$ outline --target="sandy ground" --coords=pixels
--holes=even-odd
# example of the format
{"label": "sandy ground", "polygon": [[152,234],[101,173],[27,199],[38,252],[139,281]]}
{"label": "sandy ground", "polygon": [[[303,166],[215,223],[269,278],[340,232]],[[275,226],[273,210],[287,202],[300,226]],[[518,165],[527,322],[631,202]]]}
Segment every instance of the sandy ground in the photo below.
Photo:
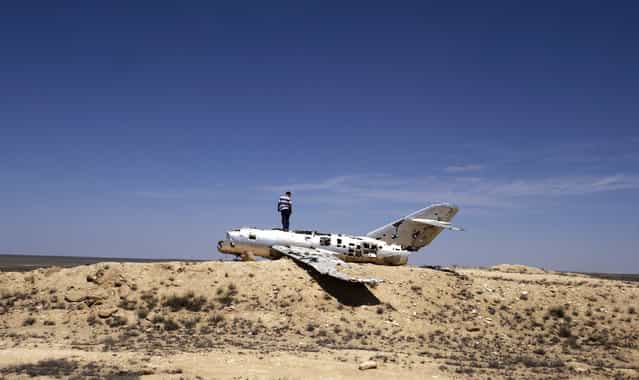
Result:
{"label": "sandy ground", "polygon": [[[0,272],[0,378],[44,378],[181,379],[301,379],[394,378],[417,379],[482,378],[639,378],[639,283],[592,278],[583,275],[555,273],[529,267],[505,265],[490,269],[463,269],[456,274],[414,267],[354,266],[353,271],[387,280],[375,287],[344,283],[316,275],[286,259],[276,261],[240,262],[101,263],[70,268],[50,267],[27,272]],[[373,360],[376,369],[359,370],[360,363]]]}
{"label": "sandy ground", "polygon": [[[357,378],[366,379],[391,378],[416,379],[447,379],[451,377],[438,370],[434,364],[417,366],[411,369],[390,365],[367,371],[360,371],[351,361],[356,362],[372,355],[369,351],[347,350],[339,354],[349,358],[343,362],[327,351],[314,353],[300,352],[271,352],[266,355],[248,350],[214,350],[207,352],[174,354],[170,356],[160,355],[146,355],[133,352],[121,351],[116,353],[48,347],[46,348],[35,347],[27,348],[12,348],[1,351],[0,366],[7,369],[16,369],[22,365],[26,368],[21,371],[7,371],[6,378],[30,378],[30,372],[38,371],[37,365],[29,369],[25,364],[49,363],[40,366],[46,377],[110,378],[179,379],[345,379]],[[71,363],[71,370],[65,370],[66,363],[61,365],[55,361]]]}

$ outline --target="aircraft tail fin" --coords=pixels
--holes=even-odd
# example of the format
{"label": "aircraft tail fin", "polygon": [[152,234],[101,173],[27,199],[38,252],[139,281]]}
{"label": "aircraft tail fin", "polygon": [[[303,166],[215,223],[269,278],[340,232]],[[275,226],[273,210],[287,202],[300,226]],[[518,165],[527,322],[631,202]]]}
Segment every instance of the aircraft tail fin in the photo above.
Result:
{"label": "aircraft tail fin", "polygon": [[372,231],[367,234],[368,237],[378,239],[390,244],[398,244],[408,250],[416,251],[429,244],[445,229],[449,229],[455,231],[461,231],[463,228],[451,225],[451,221],[460,209],[456,206],[448,203],[438,203],[419,210],[393,222]]}

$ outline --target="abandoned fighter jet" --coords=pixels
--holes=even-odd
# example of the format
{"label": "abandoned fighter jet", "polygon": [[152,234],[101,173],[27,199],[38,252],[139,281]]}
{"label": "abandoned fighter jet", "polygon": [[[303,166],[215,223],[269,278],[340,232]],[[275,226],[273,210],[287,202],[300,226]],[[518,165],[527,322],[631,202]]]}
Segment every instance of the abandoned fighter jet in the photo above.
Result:
{"label": "abandoned fighter jet", "polygon": [[365,236],[356,236],[322,233],[311,231],[283,231],[278,229],[268,230],[253,228],[241,228],[228,231],[224,240],[218,242],[218,250],[222,253],[231,254],[239,257],[243,260],[250,260],[257,256],[274,259],[285,256],[309,266],[320,273],[331,276],[344,281],[364,283],[377,283],[383,281],[375,278],[356,278],[337,270],[337,266],[348,266],[347,262],[371,263],[383,265],[403,265],[407,263],[409,255],[427,245],[444,229],[459,231],[464,229],[453,226],[450,222],[458,211],[458,207],[452,204],[443,203],[432,205],[370,232]]}

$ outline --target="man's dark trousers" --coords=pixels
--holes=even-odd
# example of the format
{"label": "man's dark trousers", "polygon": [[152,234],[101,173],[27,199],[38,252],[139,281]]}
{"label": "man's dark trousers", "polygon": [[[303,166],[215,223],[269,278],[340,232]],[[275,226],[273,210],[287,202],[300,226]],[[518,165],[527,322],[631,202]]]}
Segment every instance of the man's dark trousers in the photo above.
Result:
{"label": "man's dark trousers", "polygon": [[291,211],[289,210],[282,210],[281,213],[282,230],[287,231],[289,230],[289,226]]}

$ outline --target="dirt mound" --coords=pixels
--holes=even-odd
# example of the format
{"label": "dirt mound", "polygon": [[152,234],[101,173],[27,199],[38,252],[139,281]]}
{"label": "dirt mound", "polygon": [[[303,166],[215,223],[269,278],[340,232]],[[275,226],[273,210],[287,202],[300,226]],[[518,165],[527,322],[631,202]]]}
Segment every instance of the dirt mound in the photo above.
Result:
{"label": "dirt mound", "polygon": [[544,274],[548,273],[546,270],[530,266],[521,265],[505,264],[501,264],[490,267],[490,270],[508,273],[536,274]]}
{"label": "dirt mound", "polygon": [[[193,377],[200,376],[265,378],[290,377],[311,378],[384,377],[421,378],[432,376],[481,378],[510,376],[514,378],[549,377],[639,377],[639,319],[638,312],[639,284],[577,276],[564,276],[525,266],[501,265],[498,270],[462,270],[456,274],[415,267],[354,266],[356,271],[387,280],[376,287],[348,284],[310,272],[286,259],[274,261],[251,262],[155,263],[105,263],[64,269],[50,268],[21,273],[0,273],[0,373],[6,376],[35,373],[48,366],[47,360],[65,360],[65,376],[88,376],[122,371],[149,378]],[[360,363],[373,360],[378,368],[362,371],[358,369]],[[34,353],[27,359],[19,349]],[[94,368],[96,362],[103,363],[105,368]],[[164,360],[172,354],[175,360]]]}

